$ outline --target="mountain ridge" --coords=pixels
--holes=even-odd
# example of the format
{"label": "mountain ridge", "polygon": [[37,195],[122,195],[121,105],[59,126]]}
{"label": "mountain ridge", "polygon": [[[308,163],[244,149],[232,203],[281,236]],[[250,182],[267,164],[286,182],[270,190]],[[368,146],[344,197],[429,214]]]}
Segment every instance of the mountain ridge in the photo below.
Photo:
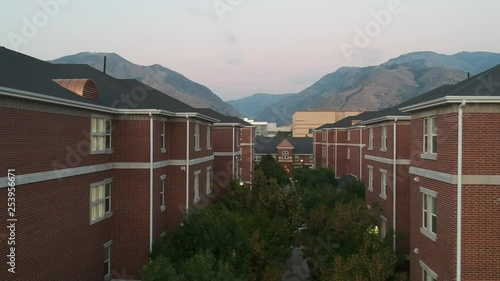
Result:
{"label": "mountain ridge", "polygon": [[182,74],[159,64],[155,64],[147,66],[135,64],[121,56],[113,52],[108,53],[104,52],[81,52],[76,54],[65,56],[48,61],[52,63],[67,64],[87,64],[99,70],[103,71],[104,63],[104,57],[107,57],[106,69],[106,73],[116,78],[123,79],[135,79],[196,108],[202,108],[209,107],[223,114],[234,116],[243,116],[234,107],[226,103],[207,87],[191,80]]}

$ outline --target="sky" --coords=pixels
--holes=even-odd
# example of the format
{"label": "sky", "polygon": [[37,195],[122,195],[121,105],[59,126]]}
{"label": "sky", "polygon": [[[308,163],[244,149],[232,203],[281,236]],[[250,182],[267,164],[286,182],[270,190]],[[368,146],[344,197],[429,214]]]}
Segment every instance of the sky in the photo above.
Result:
{"label": "sky", "polygon": [[370,0],[349,1],[331,0],[133,0],[3,0],[0,7],[0,45],[43,60],[48,60],[81,52],[114,52],[136,64],[145,65],[159,64],[181,73],[190,79],[208,87],[224,100],[238,99],[256,93],[297,93],[311,85],[325,75],[343,66],[366,66],[379,64],[405,53],[417,51],[432,51],[444,54],[452,54],[462,51],[483,51],[500,52],[497,15],[500,10],[500,0],[469,1],[463,0]]}

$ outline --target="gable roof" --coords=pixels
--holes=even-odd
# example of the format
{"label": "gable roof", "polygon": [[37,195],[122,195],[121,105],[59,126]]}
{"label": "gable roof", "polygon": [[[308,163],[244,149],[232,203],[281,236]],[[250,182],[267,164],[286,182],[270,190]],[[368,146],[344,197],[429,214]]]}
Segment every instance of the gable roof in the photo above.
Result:
{"label": "gable roof", "polygon": [[266,137],[258,136],[255,140],[255,154],[277,154],[277,146],[285,140],[287,141],[294,147],[293,152],[295,154],[313,154],[313,145],[312,138],[300,137]]}
{"label": "gable roof", "polygon": [[284,139],[278,144],[277,148],[294,148],[294,147],[286,138]]}
{"label": "gable roof", "polygon": [[[2,94],[25,98],[29,98],[44,102],[52,102],[72,106],[84,106],[91,109],[117,113],[121,110],[145,110],[162,111],[173,115],[177,113],[186,113],[212,121],[218,121],[204,116],[188,105],[170,96],[133,79],[116,79],[88,65],[68,64],[53,64],[1,47],[0,48],[0,93]],[[91,99],[78,95],[54,81],[56,79],[91,79],[97,89],[97,99]]]}
{"label": "gable roof", "polygon": [[339,128],[337,129],[344,128],[348,128],[353,127],[358,125],[353,125],[353,121],[360,121],[360,122],[371,119],[379,115],[378,111],[366,111],[364,112],[354,116],[349,116],[334,123],[331,123],[325,124],[315,129],[316,130],[334,129]]}
{"label": "gable roof", "polygon": [[496,103],[500,102],[500,64],[479,74],[453,85],[449,85],[443,86],[418,96],[408,102],[402,104],[398,107],[404,112],[409,112],[423,108],[435,106],[448,103],[460,103],[464,100],[481,103],[496,102]]}

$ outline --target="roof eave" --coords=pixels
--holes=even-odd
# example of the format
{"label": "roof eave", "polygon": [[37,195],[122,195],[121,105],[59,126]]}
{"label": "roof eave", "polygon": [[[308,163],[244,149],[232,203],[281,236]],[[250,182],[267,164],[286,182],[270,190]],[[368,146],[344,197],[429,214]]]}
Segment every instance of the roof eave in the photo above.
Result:
{"label": "roof eave", "polygon": [[403,116],[391,115],[389,116],[385,116],[368,120],[367,120],[360,122],[361,124],[365,125],[377,123],[386,121],[401,120],[411,120],[411,116]]}
{"label": "roof eave", "polygon": [[460,103],[465,100],[466,102],[481,103],[500,103],[500,96],[446,96],[441,98],[440,98],[420,103],[401,108],[399,109],[403,112],[410,112],[424,109],[441,105],[446,104],[451,104]]}

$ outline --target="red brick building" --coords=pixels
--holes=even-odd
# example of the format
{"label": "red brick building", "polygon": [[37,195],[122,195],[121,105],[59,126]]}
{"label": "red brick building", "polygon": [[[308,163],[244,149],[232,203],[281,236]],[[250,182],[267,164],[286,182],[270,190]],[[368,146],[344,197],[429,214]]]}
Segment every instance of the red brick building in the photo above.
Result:
{"label": "red brick building", "polygon": [[255,162],[259,163],[263,156],[270,154],[276,159],[277,163],[285,169],[291,177],[293,175],[293,169],[303,166],[312,167],[314,163],[313,152],[313,145],[312,138],[302,137],[297,138],[295,137],[257,137],[255,145]]}
{"label": "red brick building", "polygon": [[[395,229],[396,238],[395,245],[398,252],[409,255],[411,280],[500,280],[500,241],[499,236],[500,228],[500,154],[496,148],[500,134],[500,65],[485,72],[452,86],[444,86],[418,96],[393,108],[346,118],[333,124],[325,124],[314,131],[315,165],[333,168],[338,178],[350,175],[362,180],[366,187],[365,195],[368,206],[378,203],[383,209],[379,230],[383,237],[389,229]],[[353,143],[360,141],[361,150],[356,149]],[[362,151],[358,161],[359,154],[353,155],[353,151]],[[358,174],[358,164],[363,172]]]}
{"label": "red brick building", "polygon": [[[15,275],[7,275],[10,265],[2,262],[0,280],[48,280],[82,280],[139,279],[142,266],[147,262],[151,244],[170,227],[178,227],[186,211],[193,207],[202,207],[209,202],[213,192],[214,143],[218,136],[214,135],[214,125],[220,121],[137,81],[115,79],[86,65],[54,65],[0,47],[0,154],[2,158],[0,165],[0,198],[11,196],[7,174],[8,169],[15,169],[15,246]],[[6,236],[0,236],[0,252],[10,253]],[[8,218],[7,207],[0,210],[0,217]]]}

